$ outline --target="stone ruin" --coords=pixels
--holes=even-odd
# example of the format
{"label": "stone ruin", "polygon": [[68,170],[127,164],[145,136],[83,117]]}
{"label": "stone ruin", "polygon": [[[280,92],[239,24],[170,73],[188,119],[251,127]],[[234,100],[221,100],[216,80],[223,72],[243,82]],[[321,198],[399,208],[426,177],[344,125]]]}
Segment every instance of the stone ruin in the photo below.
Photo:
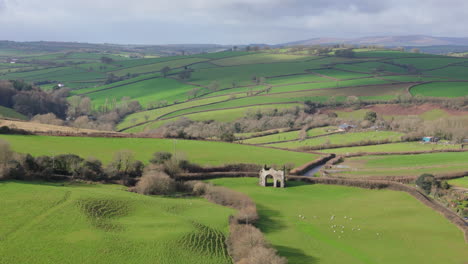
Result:
{"label": "stone ruin", "polygon": [[[272,177],[273,181],[273,187],[278,187],[284,188],[285,186],[285,175],[284,170],[276,170],[272,168],[266,169],[268,168],[264,168],[260,171],[259,176],[259,185],[266,187],[267,185],[267,179]],[[278,185],[279,182],[279,186]]]}

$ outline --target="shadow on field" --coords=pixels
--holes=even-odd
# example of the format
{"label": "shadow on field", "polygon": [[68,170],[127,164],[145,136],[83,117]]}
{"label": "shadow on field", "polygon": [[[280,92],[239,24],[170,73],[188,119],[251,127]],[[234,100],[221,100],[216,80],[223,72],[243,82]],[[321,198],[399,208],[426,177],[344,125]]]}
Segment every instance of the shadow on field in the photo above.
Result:
{"label": "shadow on field", "polygon": [[285,225],[274,219],[280,216],[281,216],[280,212],[276,210],[274,210],[269,207],[257,204],[257,209],[260,219],[260,221],[255,225],[264,233],[270,233],[281,230],[285,227]]}
{"label": "shadow on field", "polygon": [[278,250],[280,256],[282,256],[287,258],[289,263],[300,264],[316,264],[320,262],[318,258],[311,256],[305,254],[305,252],[299,249],[288,247],[282,246],[278,246],[274,245],[274,248]]}
{"label": "shadow on field", "polygon": [[300,187],[306,185],[311,185],[314,183],[299,181],[288,180],[290,181],[286,181],[285,188],[291,188]]}

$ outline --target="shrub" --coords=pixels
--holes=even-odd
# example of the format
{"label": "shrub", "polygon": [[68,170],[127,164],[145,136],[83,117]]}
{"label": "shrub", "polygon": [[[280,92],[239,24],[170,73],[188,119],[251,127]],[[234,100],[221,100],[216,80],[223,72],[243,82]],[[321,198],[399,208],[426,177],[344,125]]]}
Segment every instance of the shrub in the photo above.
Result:
{"label": "shrub", "polygon": [[157,152],[153,154],[153,158],[150,161],[151,163],[156,164],[162,164],[166,161],[171,159],[172,157],[172,153],[166,152]]}
{"label": "shrub", "polygon": [[196,195],[201,196],[205,194],[207,188],[205,187],[208,185],[202,182],[197,182],[193,187],[193,193]]}
{"label": "shrub", "polygon": [[230,235],[226,242],[228,248],[228,252],[235,262],[241,261],[243,259],[248,257],[251,250],[256,247],[265,247],[267,244],[260,230],[251,225],[230,224]]}
{"label": "shrub", "polygon": [[432,186],[435,182],[435,178],[433,175],[429,174],[423,174],[419,176],[416,181],[416,185],[423,190],[426,194],[430,193]]}
{"label": "shrub", "polygon": [[164,172],[152,170],[152,171],[145,172],[141,179],[137,184],[134,189],[138,193],[148,195],[156,195],[158,194],[163,195],[167,195],[173,193],[176,189],[176,185],[175,181],[166,174]]}
{"label": "shrub", "polygon": [[272,248],[262,247],[253,247],[255,248],[251,249],[247,257],[247,258],[241,260],[239,263],[252,264],[285,264],[287,263],[287,259],[283,257],[276,255],[276,250]]}

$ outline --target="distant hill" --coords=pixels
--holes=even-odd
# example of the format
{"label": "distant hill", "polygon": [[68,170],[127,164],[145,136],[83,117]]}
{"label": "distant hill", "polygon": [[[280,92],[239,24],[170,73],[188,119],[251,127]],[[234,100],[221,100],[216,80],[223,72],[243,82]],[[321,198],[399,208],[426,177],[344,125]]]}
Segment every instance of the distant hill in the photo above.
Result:
{"label": "distant hill", "polygon": [[120,53],[118,52],[135,53],[150,54],[164,56],[215,52],[225,50],[232,47],[214,44],[183,44],[161,45],[130,45],[108,44],[106,43],[102,44],[70,42],[37,41],[33,42],[27,42],[5,41],[0,40],[0,48],[4,53],[8,51],[20,51],[23,55],[39,53],[77,52],[75,51],[88,52],[97,52]]}
{"label": "distant hill", "polygon": [[406,36],[376,36],[356,38],[315,38],[282,44],[286,46],[299,45],[313,45],[340,44],[370,45],[380,45],[389,47],[400,46],[413,46],[417,47],[430,46],[468,46],[468,38],[443,37],[439,37],[420,35],[410,35]]}

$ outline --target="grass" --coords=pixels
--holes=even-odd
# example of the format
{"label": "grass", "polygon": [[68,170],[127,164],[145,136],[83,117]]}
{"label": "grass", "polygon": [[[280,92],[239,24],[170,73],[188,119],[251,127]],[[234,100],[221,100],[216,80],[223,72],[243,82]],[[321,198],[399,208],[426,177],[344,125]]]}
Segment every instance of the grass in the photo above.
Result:
{"label": "grass", "polygon": [[357,143],[361,141],[368,141],[366,140],[376,141],[376,142],[388,139],[392,141],[398,141],[403,134],[395,132],[387,131],[371,131],[367,132],[361,132],[347,133],[337,134],[321,137],[303,140],[304,141],[297,141],[280,143],[270,145],[276,147],[292,149],[297,149],[297,148],[310,146],[315,147],[321,146],[326,149],[328,144],[333,145],[346,144]]}
{"label": "grass", "polygon": [[150,73],[159,71],[165,67],[169,67],[172,69],[181,67],[199,62],[203,62],[207,60],[208,59],[198,58],[184,58],[186,59],[181,59],[173,60],[165,62],[161,62],[153,64],[146,65],[128,68],[112,72],[116,75],[121,76],[128,74],[137,74]]}
{"label": "grass", "polygon": [[264,53],[256,53],[247,55],[229,58],[219,59],[211,62],[217,65],[224,66],[230,66],[248,64],[271,63],[279,62],[300,61],[311,59],[320,58],[318,57],[294,55],[278,54]]}
{"label": "grass", "polygon": [[437,68],[446,66],[450,64],[464,62],[462,61],[466,61],[466,59],[462,59],[451,57],[441,57],[439,58],[411,58],[392,60],[396,63],[401,64],[412,65],[418,69],[425,70]]}
{"label": "grass", "polygon": [[295,84],[305,82],[332,82],[332,80],[326,78],[311,74],[302,74],[300,75],[296,75],[281,77],[268,78],[267,81],[268,84],[275,85]]}
{"label": "grass", "polygon": [[329,153],[338,153],[343,154],[347,153],[370,152],[400,152],[423,151],[437,150],[448,149],[460,149],[460,145],[455,145],[433,144],[425,144],[418,142],[406,142],[402,143],[394,143],[377,145],[365,146],[352,147],[323,150],[320,152]]}
{"label": "grass", "polygon": [[188,111],[189,113],[185,113],[180,116],[176,116],[173,114],[167,116],[168,119],[161,120],[142,125],[126,130],[125,132],[137,133],[138,132],[145,132],[158,128],[164,124],[175,121],[183,117],[196,121],[208,121],[213,120],[221,122],[229,122],[234,121],[243,117],[249,113],[254,113],[258,111],[262,111],[274,109],[281,109],[295,107],[299,107],[302,105],[296,104],[283,104],[279,105],[254,106],[246,107],[242,107],[230,109],[219,109],[209,110],[205,112],[193,113],[193,110]]}
{"label": "grass", "polygon": [[337,69],[347,70],[360,72],[367,73],[373,73],[377,70],[380,69],[386,72],[399,73],[403,73],[403,74],[407,72],[407,70],[401,67],[385,63],[377,62],[361,62],[363,63],[349,64],[340,64],[333,66]]}
{"label": "grass", "polygon": [[461,152],[457,153],[434,153],[428,154],[406,155],[376,156],[369,156],[357,157],[346,159],[344,163],[342,163],[342,170],[333,172],[333,176],[354,177],[394,176],[417,176],[423,173],[445,173],[466,171],[466,160],[468,160],[468,152]]}
{"label": "grass", "polygon": [[460,178],[448,181],[449,184],[457,187],[467,188],[468,190],[468,177],[462,177],[464,178]]}
{"label": "grass", "polygon": [[325,69],[321,70],[315,70],[312,72],[338,79],[342,80],[356,78],[370,77],[372,75],[367,74],[343,71],[338,70],[334,69]]}
{"label": "grass", "polygon": [[138,123],[144,122],[150,120],[154,120],[160,117],[165,114],[178,110],[197,106],[226,100],[229,99],[229,96],[221,96],[217,97],[203,99],[200,99],[178,104],[156,109],[139,112],[126,116],[122,122],[118,124],[117,129],[123,129],[131,126]]}
{"label": "grass", "polygon": [[455,79],[468,80],[468,75],[467,71],[468,71],[467,67],[455,66],[452,66],[444,68],[430,71],[423,72],[426,74],[433,75],[431,76],[447,77]]}
{"label": "grass", "polygon": [[112,160],[114,153],[120,150],[129,150],[133,151],[137,160],[147,163],[154,153],[159,151],[176,152],[177,155],[181,155],[190,161],[196,163],[203,165],[217,165],[239,163],[270,164],[277,164],[282,165],[286,163],[293,163],[298,166],[315,159],[318,155],[285,151],[245,145],[217,142],[186,140],[158,139],[132,138],[95,138],[36,136],[0,135],[0,139],[3,139],[9,142],[14,150],[21,153],[29,153],[35,156],[44,155],[54,155],[70,153],[78,155],[85,158],[92,157],[102,160],[104,163],[108,163]]}
{"label": "grass", "polygon": [[[346,263],[400,263],[404,264],[421,263],[461,263],[468,258],[467,246],[460,230],[441,215],[427,207],[406,193],[387,190],[371,190],[340,186],[318,185],[308,185],[296,182],[287,182],[286,189],[276,189],[257,186],[257,179],[245,178],[210,180],[215,184],[224,186],[247,194],[256,202],[260,217],[258,225],[270,243],[278,250],[279,254],[288,258],[289,263],[302,264],[319,263],[323,264]],[[298,215],[306,216],[303,221]],[[333,224],[339,227],[332,228]]]}
{"label": "grass", "polygon": [[420,85],[413,87],[410,91],[412,95],[420,95],[434,97],[459,97],[468,96],[468,82],[435,82],[433,83],[429,83]]}
{"label": "grass", "polygon": [[[251,138],[250,139],[242,140],[242,143],[251,144],[261,144],[290,140],[298,140],[299,138],[300,131],[291,131],[289,132],[278,133],[276,134]],[[328,133],[329,130],[333,129],[333,127],[320,127],[322,128],[317,128],[311,129],[307,131],[307,136],[311,137],[312,136],[316,136]]]}
{"label": "grass", "polygon": [[194,88],[194,86],[181,83],[177,80],[166,78],[156,78],[127,85],[105,90],[94,92],[87,95],[92,100],[95,107],[106,104],[106,100],[112,101],[113,97],[119,101],[123,97],[129,97],[133,100],[138,100],[145,108],[150,102],[165,100],[171,103],[175,101],[184,100],[188,99],[187,92]]}
{"label": "grass", "polygon": [[5,106],[0,106],[0,117],[13,118],[17,119],[26,120],[27,118],[27,117],[21,114],[10,108],[4,107]]}
{"label": "grass", "polygon": [[11,182],[0,182],[0,202],[2,210],[0,232],[0,263],[176,263],[196,263],[200,264],[211,263],[231,263],[223,243],[228,231],[227,220],[233,210],[213,204],[201,198],[167,198],[152,196],[145,196],[125,191],[125,187],[113,185],[91,185]]}

